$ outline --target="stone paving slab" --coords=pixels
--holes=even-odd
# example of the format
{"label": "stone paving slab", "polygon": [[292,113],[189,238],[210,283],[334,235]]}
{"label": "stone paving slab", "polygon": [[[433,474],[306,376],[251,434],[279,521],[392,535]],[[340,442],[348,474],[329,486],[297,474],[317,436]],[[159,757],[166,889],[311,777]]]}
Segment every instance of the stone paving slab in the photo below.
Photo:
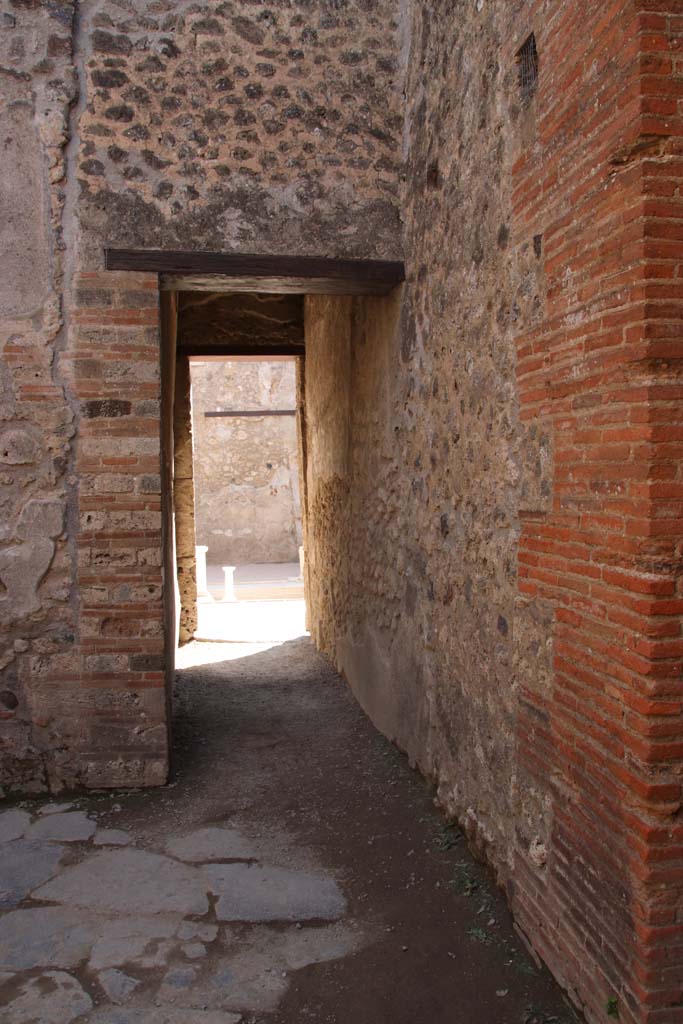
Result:
{"label": "stone paving slab", "polygon": [[233,1010],[268,1012],[274,1011],[289,987],[289,980],[285,972],[275,969],[271,958],[250,950],[247,954],[220,961],[202,989],[193,993],[195,999],[199,995],[208,1002],[217,1002],[224,1007]]}
{"label": "stone paving slab", "polygon": [[123,830],[117,829],[98,829],[94,837],[93,842],[95,846],[125,846],[130,844],[132,840],[131,835]]}
{"label": "stone paving slab", "polygon": [[324,926],[291,926],[283,930],[270,925],[234,926],[224,929],[221,936],[224,953],[212,966],[208,975],[185,979],[182,973],[169,971],[157,994],[161,1000],[190,1008],[206,1006],[246,1012],[273,1012],[288,989],[293,972],[309,965],[333,960],[353,953],[366,942],[362,934],[341,923]]}
{"label": "stone paving slab", "polygon": [[128,916],[103,922],[93,946],[89,965],[96,970],[123,966],[132,962],[146,968],[152,961],[160,959],[160,955],[175,948],[176,943],[172,941],[178,930],[182,919],[178,916],[155,915],[146,916]]}
{"label": "stone paving slab", "polygon": [[17,995],[5,1004],[2,1013],[3,1024],[68,1024],[87,1013],[92,1007],[92,1000],[75,978],[61,971],[48,971],[36,977],[30,978],[21,985]]}
{"label": "stone paving slab", "polygon": [[[250,945],[272,958],[276,965],[291,970],[297,970],[314,963],[320,963],[347,956],[368,941],[368,934],[362,934],[341,923],[319,927],[297,927],[289,928],[284,931],[276,931],[266,926],[251,933]],[[229,940],[229,930],[225,929],[223,939],[226,944]],[[239,938],[235,937],[235,941],[239,942]]]}
{"label": "stone paving slab", "polygon": [[235,829],[204,828],[183,837],[171,839],[166,848],[169,854],[183,861],[196,863],[231,860],[249,860],[257,857],[254,842]]}
{"label": "stone paving slab", "polygon": [[8,842],[22,837],[25,833],[31,822],[31,817],[26,811],[16,808],[0,813],[0,843]]}
{"label": "stone paving slab", "polygon": [[98,980],[102,988],[109,1000],[113,1003],[118,1004],[126,1002],[140,983],[139,980],[134,978],[115,968],[109,968],[102,971],[98,974]]}
{"label": "stone paving slab", "polygon": [[72,812],[48,814],[35,822],[28,830],[25,836],[29,839],[53,840],[63,842],[79,842],[86,841],[92,837],[96,829],[96,824],[84,813],[80,811],[70,811]]}
{"label": "stone paving slab", "polygon": [[107,912],[129,914],[162,914],[203,915],[208,911],[207,887],[199,871],[157,854],[135,849],[125,849],[115,851],[99,852],[79,864],[65,870],[54,880],[32,894],[38,899]]}
{"label": "stone paving slab", "polygon": [[210,1004],[214,1000],[208,1000],[202,991],[198,994],[194,987],[196,981],[199,976],[199,968],[192,965],[174,965],[167,970],[163,977],[157,996],[159,1001],[175,1002],[179,992],[191,991],[190,1006],[195,1006],[197,999],[202,1005]]}
{"label": "stone paving slab", "polygon": [[51,843],[25,839],[18,839],[2,845],[2,852],[0,856],[0,909],[10,909],[16,906],[36,887],[50,879],[56,871],[64,853],[64,847]]}
{"label": "stone paving slab", "polygon": [[203,943],[212,942],[216,939],[218,932],[218,926],[212,923],[199,922],[188,920],[182,923],[178,929],[177,934],[180,939],[185,940],[197,940]]}
{"label": "stone paving slab", "polygon": [[103,927],[102,921],[74,909],[63,907],[39,907],[13,911],[0,917],[0,970],[18,971],[42,967],[73,967],[88,956],[91,947]]}
{"label": "stone paving slab", "polygon": [[346,904],[340,888],[332,878],[322,875],[263,866],[235,863],[206,865],[203,870],[210,892],[218,897],[215,914],[219,921],[299,921],[315,919],[328,920],[341,917],[345,913]]}
{"label": "stone paving slab", "polygon": [[87,1024],[239,1024],[243,1019],[241,1014],[211,1010],[195,1009],[155,1008],[112,1008],[100,1009],[88,1018]]}

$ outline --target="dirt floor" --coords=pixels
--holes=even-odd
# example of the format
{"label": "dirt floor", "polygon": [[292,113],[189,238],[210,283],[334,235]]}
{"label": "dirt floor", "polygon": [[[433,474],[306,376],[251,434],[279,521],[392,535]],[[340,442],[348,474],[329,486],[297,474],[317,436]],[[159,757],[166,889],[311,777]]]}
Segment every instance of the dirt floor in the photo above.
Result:
{"label": "dirt floor", "polygon": [[578,1020],[545,969],[537,969],[514,932],[503,900],[485,869],[471,859],[461,835],[434,807],[432,789],[364,717],[344,683],[304,637],[277,645],[194,643],[181,651],[174,705],[174,764],[171,785],[154,791],[92,794],[72,801],[26,801],[0,812],[0,1016],[4,1024],[332,1024],[573,1024]]}
{"label": "dirt floor", "polygon": [[471,859],[459,830],[450,826],[434,806],[432,787],[408,767],[407,759],[376,731],[330,664],[303,638],[235,660],[221,661],[178,673],[175,720],[177,789],[172,802],[176,815],[193,822],[238,819],[257,834],[285,832],[297,846],[308,849],[339,881],[348,901],[348,916],[367,937],[367,944],[351,955],[296,971],[276,1013],[255,1019],[273,1024],[304,1022],[339,1024],[568,1024],[578,1020],[546,970],[537,970],[513,930],[510,915],[487,871]]}

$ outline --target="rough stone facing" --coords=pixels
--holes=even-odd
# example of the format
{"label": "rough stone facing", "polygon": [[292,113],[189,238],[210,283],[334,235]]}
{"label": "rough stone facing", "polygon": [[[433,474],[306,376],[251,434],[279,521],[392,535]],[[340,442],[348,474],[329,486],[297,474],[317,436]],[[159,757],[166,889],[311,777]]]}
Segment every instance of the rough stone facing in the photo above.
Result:
{"label": "rough stone facing", "polygon": [[[342,669],[372,719],[436,782],[442,806],[461,821],[473,845],[495,865],[524,931],[591,1020],[602,1020],[609,1007],[624,1021],[650,1022],[683,1020],[680,904],[681,710],[681,297],[681,12],[679,2],[611,3],[598,9],[580,0],[562,3],[472,4],[458,12],[414,4],[407,81],[406,178],[403,200],[407,281],[403,296],[378,301],[307,297],[307,580],[313,636]],[[533,98],[520,95],[516,52],[534,30],[541,74]]]}
{"label": "rough stone facing", "polygon": [[403,121],[398,103],[400,83],[396,37],[397,12],[392,2],[294,5],[279,0],[265,8],[233,0],[219,5],[182,3],[161,11],[154,1],[135,5],[134,13],[90,3],[81,29],[87,102],[79,122],[80,144],[77,175],[83,189],[79,211],[93,249],[104,236],[113,244],[176,247],[228,250],[372,255],[398,252],[397,203]]}
{"label": "rough stone facing", "polygon": [[71,106],[78,92],[72,60],[73,4],[67,1],[50,10],[12,4],[12,14],[0,32],[0,130],[4,141],[5,169],[0,187],[1,250],[10,256],[0,286],[0,658],[0,793],[15,789],[35,792],[45,788],[59,745],[50,734],[31,680],[31,657],[67,657],[74,637],[74,609],[70,602],[71,561],[63,524],[68,470],[76,411],[54,355],[65,341],[62,295],[65,281],[63,221],[67,190],[65,152]]}

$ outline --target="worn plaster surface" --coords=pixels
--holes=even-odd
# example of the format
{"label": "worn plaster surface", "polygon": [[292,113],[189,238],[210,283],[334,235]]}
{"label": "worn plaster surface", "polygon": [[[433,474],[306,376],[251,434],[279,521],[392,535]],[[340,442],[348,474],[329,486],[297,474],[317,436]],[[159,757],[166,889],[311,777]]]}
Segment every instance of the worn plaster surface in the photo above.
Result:
{"label": "worn plaster surface", "polygon": [[40,741],[51,742],[46,717],[37,710],[38,696],[28,684],[31,657],[37,665],[44,657],[67,652],[74,639],[74,606],[70,603],[71,561],[66,528],[67,473],[76,413],[55,356],[65,341],[61,296],[65,281],[63,218],[66,200],[66,155],[70,111],[77,93],[77,80],[72,61],[73,4],[66,2],[37,19],[34,12],[12,5],[3,11],[0,32],[0,135],[3,139],[4,171],[0,188],[0,245],[8,256],[0,287],[0,712],[3,737],[0,746],[0,787],[37,791],[46,787],[47,772]]}
{"label": "worn plaster surface", "polygon": [[97,794],[65,804],[27,802],[0,812],[0,1001],[6,1024],[293,1024],[307,1019],[345,1024],[414,1024],[418,1021],[512,1024],[572,1024],[575,1020],[547,973],[535,967],[513,932],[500,894],[467,852],[461,832],[445,824],[433,806],[431,790],[362,715],[343,682],[305,638],[278,645],[191,644],[184,649],[177,693],[176,778],[164,792]]}

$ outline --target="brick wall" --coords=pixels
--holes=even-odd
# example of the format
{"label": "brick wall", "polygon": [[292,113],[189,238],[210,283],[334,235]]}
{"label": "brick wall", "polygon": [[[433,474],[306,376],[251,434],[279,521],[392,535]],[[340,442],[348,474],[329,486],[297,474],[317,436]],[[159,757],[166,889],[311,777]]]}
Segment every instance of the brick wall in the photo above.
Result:
{"label": "brick wall", "polygon": [[553,610],[554,670],[546,685],[521,684],[519,731],[519,761],[532,786],[548,781],[554,817],[547,855],[517,846],[514,905],[520,922],[557,976],[587,1002],[596,1020],[614,998],[622,1020],[672,1023],[683,1020],[683,931],[678,913],[683,885],[681,830],[683,583],[680,557],[683,532],[683,378],[681,372],[683,213],[683,5],[675,0],[619,1],[598,8],[584,3],[529,7],[528,27],[536,30],[540,60],[539,91],[525,113],[526,142],[513,170],[514,240],[541,248],[547,287],[543,318],[517,339],[521,418],[542,425],[554,437],[553,506],[546,514],[524,516],[519,551],[519,590],[532,603],[548,603]]}
{"label": "brick wall", "polygon": [[75,277],[68,344],[61,358],[62,372],[79,411],[73,482],[75,488],[73,538],[77,553],[77,589],[79,642],[66,663],[47,665],[55,704],[53,729],[70,751],[69,775],[73,781],[90,786],[156,784],[165,780],[168,761],[164,686],[161,553],[159,292],[156,275],[81,272]]}

